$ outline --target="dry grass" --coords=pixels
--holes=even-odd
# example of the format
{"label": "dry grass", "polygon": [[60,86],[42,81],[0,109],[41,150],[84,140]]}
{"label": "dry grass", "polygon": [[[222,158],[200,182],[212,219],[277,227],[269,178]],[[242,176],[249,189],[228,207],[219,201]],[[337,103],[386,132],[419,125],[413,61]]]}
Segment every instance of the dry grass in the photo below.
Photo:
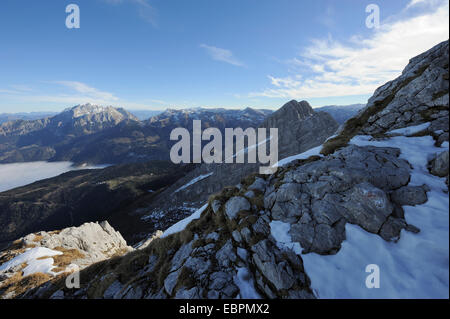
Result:
{"label": "dry grass", "polygon": [[43,236],[39,234],[34,234],[33,242],[40,242],[43,238]]}
{"label": "dry grass", "polygon": [[50,258],[53,258],[55,268],[51,271],[56,272],[60,272],[65,270],[67,266],[68,266],[73,263],[74,260],[85,258],[85,255],[82,253],[77,249],[68,249],[61,247],[57,247],[53,250],[59,251],[63,253],[62,255],[51,256],[44,256],[37,259],[40,260],[46,259]]}
{"label": "dry grass", "polygon": [[42,273],[35,273],[25,277],[24,278],[22,270],[28,265],[25,263],[23,263],[18,271],[11,277],[7,279],[0,283],[0,297],[5,298],[13,298],[17,296],[21,295],[31,289],[38,287],[52,278],[50,275]]}

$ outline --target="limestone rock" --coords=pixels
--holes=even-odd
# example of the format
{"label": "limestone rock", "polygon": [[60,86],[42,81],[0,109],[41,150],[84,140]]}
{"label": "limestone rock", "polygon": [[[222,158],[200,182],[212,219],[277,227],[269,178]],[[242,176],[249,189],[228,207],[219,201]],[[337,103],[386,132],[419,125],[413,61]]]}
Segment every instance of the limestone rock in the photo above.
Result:
{"label": "limestone rock", "polygon": [[226,202],[225,207],[225,213],[229,219],[235,219],[238,213],[241,211],[249,210],[251,206],[247,199],[243,197],[236,196],[231,198]]}

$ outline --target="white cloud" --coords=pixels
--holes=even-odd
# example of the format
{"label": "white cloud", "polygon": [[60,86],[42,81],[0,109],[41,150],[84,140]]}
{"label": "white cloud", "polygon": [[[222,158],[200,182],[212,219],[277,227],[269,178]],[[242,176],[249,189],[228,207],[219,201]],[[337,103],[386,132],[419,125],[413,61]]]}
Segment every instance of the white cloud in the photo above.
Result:
{"label": "white cloud", "polygon": [[260,92],[254,92],[249,95],[277,98],[309,98],[371,94],[377,87],[398,76],[411,58],[429,49],[433,46],[449,38],[448,13],[449,8],[448,1],[424,0],[412,0],[408,7],[426,1],[428,5],[434,5],[432,9],[414,16],[404,17],[395,21],[386,22],[368,38],[362,38],[356,35],[347,43],[336,41],[330,36],[323,40],[313,40],[312,45],[306,48],[299,56],[289,60],[290,69],[295,69],[297,73],[303,74],[303,78],[288,76],[269,76],[272,86]]}
{"label": "white cloud", "polygon": [[212,59],[219,61],[228,63],[237,66],[244,66],[244,64],[234,57],[233,53],[229,50],[203,44],[201,44],[200,47],[205,49]]}
{"label": "white cloud", "polygon": [[56,81],[55,83],[59,84],[71,89],[77,93],[81,94],[80,98],[84,99],[86,98],[98,101],[118,101],[118,98],[114,94],[107,92],[99,90],[84,83],[75,81]]}
{"label": "white cloud", "polygon": [[36,90],[20,85],[14,85],[15,90],[7,89],[0,89],[0,95],[4,101],[9,101],[15,103],[38,103],[42,104],[49,103],[58,103],[66,105],[73,105],[82,103],[105,104],[111,105],[119,102],[119,98],[112,93],[100,90],[78,81],[55,81],[51,82],[42,82],[48,85],[53,85],[50,87],[40,88]]}
{"label": "white cloud", "polygon": [[158,25],[157,24],[156,17],[156,9],[152,6],[150,4],[148,0],[102,0],[106,3],[113,5],[117,5],[122,4],[127,2],[136,5],[139,15],[142,19],[150,23],[154,26]]}

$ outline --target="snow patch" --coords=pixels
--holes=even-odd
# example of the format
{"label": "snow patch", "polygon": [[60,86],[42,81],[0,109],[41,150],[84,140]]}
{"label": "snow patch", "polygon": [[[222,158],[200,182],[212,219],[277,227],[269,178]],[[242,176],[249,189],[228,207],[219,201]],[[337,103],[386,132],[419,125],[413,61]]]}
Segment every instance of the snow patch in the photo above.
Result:
{"label": "snow patch", "polygon": [[422,131],[428,129],[431,124],[431,122],[427,122],[425,123],[413,126],[406,127],[398,129],[395,129],[387,132],[387,134],[399,134],[409,136],[407,135],[412,135],[414,134]]}
{"label": "snow patch", "polygon": [[[328,298],[449,298],[449,196],[442,191],[447,188],[443,179],[429,174],[427,167],[428,160],[435,154],[448,149],[448,143],[439,148],[434,146],[434,140],[431,136],[415,137],[396,136],[387,140],[375,141],[369,136],[356,136],[349,143],[361,146],[393,147],[401,150],[400,157],[406,159],[412,166],[410,186],[427,184],[432,190],[428,193],[428,200],[425,204],[416,206],[404,206],[406,222],[420,228],[420,233],[416,234],[402,230],[399,242],[387,242],[377,235],[365,231],[356,225],[346,224],[346,238],[337,254],[324,256],[315,253],[301,254],[301,245],[292,242],[289,234],[290,224],[274,221],[270,223],[272,235],[280,247],[290,248],[302,257],[306,273],[311,280],[311,287],[317,297]],[[368,264],[377,264],[380,270],[380,288],[367,289],[365,282],[368,275],[365,271]],[[404,130],[402,134],[411,134],[416,129]]]}
{"label": "snow patch", "polygon": [[191,215],[188,217],[178,222],[167,229],[166,230],[161,237],[162,238],[166,237],[170,235],[184,230],[186,227],[192,220],[199,219],[204,210],[207,208],[208,204],[209,203],[207,203]]}
{"label": "snow patch", "polygon": [[278,167],[283,166],[295,160],[302,159],[306,159],[312,156],[316,155],[321,156],[320,152],[322,148],[322,145],[315,147],[306,151],[302,153],[285,158],[279,161],[271,167]]}
{"label": "snow patch", "polygon": [[203,175],[201,175],[191,180],[191,181],[177,189],[178,190],[174,191],[174,194],[185,189],[190,186],[202,180],[207,178],[212,175],[213,175],[213,172],[211,172],[211,173]]}
{"label": "snow patch", "polygon": [[23,270],[23,277],[36,273],[44,273],[53,275],[52,269],[56,266],[53,265],[54,261],[53,258],[38,259],[44,257],[50,257],[63,254],[62,252],[53,250],[43,247],[36,247],[26,251],[0,266],[0,271],[6,271],[14,267],[19,266],[24,263],[28,264]]}

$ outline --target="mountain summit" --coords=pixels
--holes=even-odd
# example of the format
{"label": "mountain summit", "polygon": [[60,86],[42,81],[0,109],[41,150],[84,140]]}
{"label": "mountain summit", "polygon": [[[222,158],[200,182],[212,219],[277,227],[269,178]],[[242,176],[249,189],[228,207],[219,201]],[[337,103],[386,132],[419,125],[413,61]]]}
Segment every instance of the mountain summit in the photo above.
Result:
{"label": "mountain summit", "polygon": [[261,125],[261,127],[268,128],[278,128],[279,136],[279,153],[281,157],[286,157],[303,152],[313,147],[320,145],[330,136],[335,133],[338,128],[338,124],[331,115],[325,112],[315,112],[307,101],[298,102],[295,100],[291,100],[267,118]]}

